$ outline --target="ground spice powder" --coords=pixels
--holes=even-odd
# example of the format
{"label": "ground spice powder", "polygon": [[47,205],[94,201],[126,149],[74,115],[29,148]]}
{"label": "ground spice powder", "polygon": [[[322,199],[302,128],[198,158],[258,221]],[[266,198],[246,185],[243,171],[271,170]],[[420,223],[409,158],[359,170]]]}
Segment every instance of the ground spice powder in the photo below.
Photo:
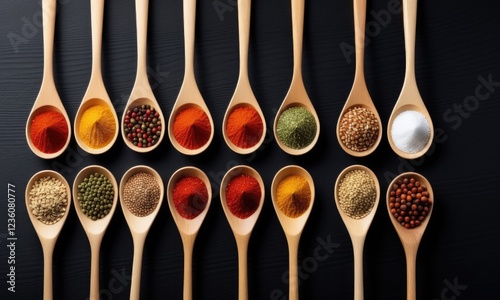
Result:
{"label": "ground spice powder", "polygon": [[277,138],[286,146],[295,149],[301,149],[306,147],[313,142],[317,131],[317,125],[314,117],[305,107],[290,107],[281,114],[277,122],[276,131]]}
{"label": "ground spice powder", "polygon": [[174,204],[177,211],[183,218],[189,219],[193,219],[204,211],[208,202],[208,193],[206,185],[200,178],[193,176],[186,176],[177,181],[173,189],[172,194]]}
{"label": "ground spice powder", "polygon": [[226,197],[227,205],[232,214],[241,219],[246,219],[255,213],[259,206],[262,194],[259,183],[255,178],[249,175],[242,174],[234,177],[230,180],[226,188]]}
{"label": "ground spice powder", "polygon": [[177,142],[183,147],[192,150],[197,149],[205,145],[208,141],[210,137],[212,128],[207,114],[202,109],[195,107],[189,107],[179,112],[175,117],[172,128],[173,134]]}
{"label": "ground spice powder", "polygon": [[88,107],[83,113],[80,120],[78,133],[81,140],[89,147],[97,149],[104,147],[111,142],[116,132],[116,124],[114,116],[108,105],[104,104],[99,104]]}
{"label": "ground spice powder", "polygon": [[45,153],[54,153],[63,148],[68,138],[69,132],[69,128],[65,118],[60,112],[54,111],[45,111],[36,115],[32,120],[29,131],[30,138],[34,146],[39,150]]}
{"label": "ground spice powder", "polygon": [[233,109],[228,118],[225,129],[228,137],[231,142],[238,147],[243,148],[249,148],[257,144],[263,136],[263,123],[261,117],[255,108],[248,106],[240,106]]}
{"label": "ground spice powder", "polygon": [[311,190],[308,181],[302,176],[294,174],[285,177],[279,182],[276,191],[276,202],[280,210],[287,216],[292,218],[296,218],[300,216],[308,209],[311,202]]}

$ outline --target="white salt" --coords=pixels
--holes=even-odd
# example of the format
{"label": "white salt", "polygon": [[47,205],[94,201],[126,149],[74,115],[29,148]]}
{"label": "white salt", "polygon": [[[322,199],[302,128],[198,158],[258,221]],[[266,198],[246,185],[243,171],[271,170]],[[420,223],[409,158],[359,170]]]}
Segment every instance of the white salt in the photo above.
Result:
{"label": "white salt", "polygon": [[406,110],[397,115],[393,122],[391,129],[391,135],[394,145],[403,152],[412,154],[420,151],[425,147],[429,140],[430,136],[430,126],[425,116],[419,112],[412,110]]}

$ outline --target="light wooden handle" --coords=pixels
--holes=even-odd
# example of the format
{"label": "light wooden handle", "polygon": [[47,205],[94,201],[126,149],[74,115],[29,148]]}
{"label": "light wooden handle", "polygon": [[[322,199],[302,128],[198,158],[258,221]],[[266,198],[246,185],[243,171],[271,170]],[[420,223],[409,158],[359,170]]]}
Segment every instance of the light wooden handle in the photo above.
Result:
{"label": "light wooden handle", "polygon": [[407,275],[407,300],[416,300],[416,260],[417,248],[412,247],[408,247],[405,252],[406,252]]}
{"label": "light wooden handle", "polygon": [[243,236],[237,239],[238,259],[238,300],[248,300],[248,273],[247,260],[248,254],[247,256],[248,251],[249,235]]}
{"label": "light wooden handle", "polygon": [[183,300],[192,300],[192,260],[194,244],[194,238],[188,237],[182,238],[184,253],[184,271],[183,294]]}
{"label": "light wooden handle", "polygon": [[132,269],[131,285],[130,298],[132,300],[139,300],[140,298],[141,277],[142,265],[143,252],[145,240],[145,236],[134,236],[133,240],[134,246],[133,262]]}
{"label": "light wooden handle", "polygon": [[403,0],[403,14],[404,30],[405,42],[406,64],[406,72],[405,77],[408,82],[410,80],[415,81],[415,46],[416,30],[417,8],[418,0]]}
{"label": "light wooden handle", "polygon": [[104,10],[104,0],[91,0],[91,20],[92,42],[92,77],[101,76],[101,63],[102,41],[103,22]]}
{"label": "light wooden handle", "polygon": [[359,80],[364,79],[364,59],[365,45],[366,11],[366,0],[354,0],[353,4],[354,14],[354,21],[355,43],[355,59],[356,63],[355,70],[355,77]]}
{"label": "light wooden handle", "polygon": [[[136,20],[137,42],[137,79],[142,79],[147,80],[147,36],[148,16],[149,0],[136,0],[135,4],[136,10]],[[145,88],[149,84],[140,84]]]}
{"label": "light wooden handle", "polygon": [[53,262],[53,255],[54,245],[48,245],[43,247],[44,263],[44,276],[43,299],[46,300],[52,300],[53,298],[53,272],[52,268]]}
{"label": "light wooden handle", "polygon": [[240,67],[239,76],[240,80],[246,79],[248,83],[248,57],[249,41],[250,29],[251,7],[251,0],[238,0],[238,21],[239,43],[239,51]]}
{"label": "light wooden handle", "polygon": [[292,27],[293,49],[293,63],[294,61],[293,70],[293,76],[294,80],[298,80],[302,81],[302,56],[303,38],[304,16],[305,4],[305,0],[292,0],[291,6],[292,16]]}
{"label": "light wooden handle", "polygon": [[363,254],[364,238],[362,239],[353,239],[352,244],[353,242],[354,264],[354,300],[363,300],[364,298],[363,270]]}
{"label": "light wooden handle", "polygon": [[91,267],[90,290],[90,295],[89,300],[99,300],[100,293],[99,282],[99,256],[101,240],[95,239],[91,244]]}
{"label": "light wooden handle", "polygon": [[193,78],[194,83],[194,57],[195,35],[196,13],[196,0],[184,0],[183,5],[183,13],[184,35],[185,59],[185,78]]}
{"label": "light wooden handle", "polygon": [[299,298],[298,270],[298,252],[299,238],[288,238],[289,258],[289,300],[298,300]]}
{"label": "light wooden handle", "polygon": [[53,56],[54,40],[55,24],[56,16],[57,0],[42,0],[42,8],[43,38],[43,43],[44,61],[43,76],[44,80],[47,79],[53,81]]}

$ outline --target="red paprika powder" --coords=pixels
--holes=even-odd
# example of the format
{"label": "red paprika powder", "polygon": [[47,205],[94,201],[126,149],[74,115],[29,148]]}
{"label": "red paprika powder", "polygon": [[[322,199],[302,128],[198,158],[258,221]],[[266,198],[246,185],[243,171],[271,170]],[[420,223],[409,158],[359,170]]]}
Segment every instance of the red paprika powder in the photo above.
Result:
{"label": "red paprika powder", "polygon": [[29,133],[31,141],[36,148],[45,153],[54,153],[62,149],[68,139],[69,131],[68,125],[63,115],[57,111],[45,111],[38,114],[33,118],[29,129]]}
{"label": "red paprika powder", "polygon": [[234,177],[230,180],[226,188],[226,197],[227,205],[232,214],[239,218],[244,219],[248,218],[256,211],[259,206],[262,193],[259,183],[254,177],[243,174]]}
{"label": "red paprika powder", "polygon": [[189,107],[179,112],[175,117],[172,128],[173,134],[177,142],[183,147],[191,150],[200,148],[206,144],[210,137],[212,128],[211,127],[210,121],[206,113],[202,109],[195,107]]}
{"label": "red paprika powder", "polygon": [[251,106],[239,106],[232,110],[228,118],[225,129],[228,138],[233,144],[240,148],[249,148],[257,144],[260,140],[263,134],[263,123],[261,117],[255,108]]}
{"label": "red paprika powder", "polygon": [[208,202],[208,193],[206,185],[200,178],[193,176],[186,176],[177,181],[172,191],[173,201],[177,212],[184,218],[189,219],[193,219],[203,212]]}

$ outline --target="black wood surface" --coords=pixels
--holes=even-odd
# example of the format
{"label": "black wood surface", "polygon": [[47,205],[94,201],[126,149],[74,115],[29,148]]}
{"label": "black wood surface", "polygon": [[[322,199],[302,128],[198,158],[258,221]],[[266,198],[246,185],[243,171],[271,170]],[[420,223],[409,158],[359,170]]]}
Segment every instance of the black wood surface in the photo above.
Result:
{"label": "black wood surface", "polygon": [[[304,299],[353,299],[353,256],[351,242],[334,203],[333,185],[340,171],[351,164],[364,164],[376,173],[381,184],[382,198],[365,244],[365,299],[405,299],[405,254],[384,206],[384,196],[391,178],[403,171],[417,171],[429,179],[435,191],[435,210],[418,252],[417,269],[417,299],[498,299],[500,279],[498,257],[500,250],[498,214],[500,210],[498,193],[500,160],[497,149],[500,124],[500,6],[497,1],[419,1],[416,50],[416,70],[419,89],[434,121],[436,139],[428,154],[412,162],[398,158],[389,147],[385,131],[386,124],[403,82],[404,68],[403,26],[400,0],[368,1],[366,63],[367,84],[384,124],[384,138],[377,152],[365,158],[353,158],[343,152],[336,140],[335,127],[340,111],[350,90],[354,73],[354,54],[349,54],[354,44],[352,1],[306,0],[303,71],[307,90],[318,112],[321,124],[321,137],[312,152],[300,157],[289,156],[279,149],[271,133],[271,126],[276,112],[287,91],[292,76],[292,50],[290,0],[253,0],[250,48],[250,79],[267,121],[269,134],[263,146],[253,155],[241,156],[231,152],[222,139],[221,126],[224,113],[236,84],[238,72],[237,0],[198,0],[196,47],[196,74],[200,89],[214,118],[215,137],[208,151],[196,157],[183,156],[174,149],[167,138],[150,154],[133,153],[120,138],[108,153],[97,156],[88,155],[78,148],[73,137],[67,151],[55,160],[41,160],[30,151],[25,140],[24,125],[41,83],[43,63],[40,1],[2,0],[0,12],[0,148],[2,156],[0,206],[0,299],[41,299],[43,287],[43,260],[41,247],[24,207],[24,192],[28,179],[42,169],[57,169],[71,184],[79,170],[90,164],[100,164],[110,169],[118,180],[132,165],[145,164],[157,169],[166,184],[174,171],[183,166],[194,165],[204,170],[211,179],[214,195],[212,205],[195,244],[193,268],[194,299],[237,299],[237,253],[234,238],[221,208],[218,190],[223,174],[234,165],[247,164],[260,171],[266,186],[266,200],[249,245],[249,299],[286,299],[288,256],[286,241],[272,206],[269,190],[273,176],[283,166],[295,163],[306,168],[314,177],[317,194],[314,206],[300,243],[300,296]],[[56,28],[54,70],[57,88],[72,122],[88,84],[91,68],[90,1],[59,0]],[[169,115],[180,88],[184,70],[182,0],[150,0],[148,62],[153,90],[165,114]],[[105,6],[103,53],[103,69],[105,84],[118,114],[122,113],[135,78],[136,58],[134,1],[107,0]],[[183,252],[180,237],[165,202],[146,240],[141,287],[141,299],[182,299]],[[54,255],[54,299],[88,299],[90,274],[90,248],[73,207],[57,243]],[[119,206],[102,243],[100,277],[101,299],[128,299],[133,251],[132,239]],[[8,184],[14,185],[16,198],[15,264],[10,264],[7,232]],[[10,266],[15,266],[15,294],[8,290]]]}

